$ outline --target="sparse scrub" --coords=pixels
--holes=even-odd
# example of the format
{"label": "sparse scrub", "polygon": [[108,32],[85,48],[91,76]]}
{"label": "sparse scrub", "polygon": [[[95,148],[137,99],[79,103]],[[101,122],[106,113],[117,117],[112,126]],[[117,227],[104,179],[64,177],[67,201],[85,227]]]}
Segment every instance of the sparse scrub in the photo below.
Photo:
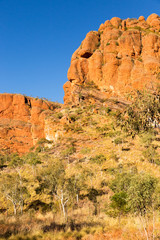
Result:
{"label": "sparse scrub", "polygon": [[87,154],[91,152],[91,149],[89,148],[85,148],[81,149],[81,151],[82,154]]}
{"label": "sparse scrub", "polygon": [[148,160],[149,162],[155,164],[160,165],[160,157],[158,153],[157,154],[156,150],[153,145],[151,145],[144,151],[143,152],[144,159]]}
{"label": "sparse scrub", "polygon": [[160,106],[159,93],[154,94],[149,92],[141,92],[137,91],[137,97],[134,102],[134,103],[130,105],[123,115],[122,117],[122,114],[117,115],[117,119],[119,124],[123,129],[129,133],[134,136],[138,133],[145,131],[148,131],[157,127],[160,119],[160,115],[159,112]]}
{"label": "sparse scrub", "polygon": [[[159,207],[159,130],[152,127],[146,130],[140,125],[140,132],[136,131],[133,125],[128,122],[129,132],[124,131],[126,126],[121,127],[128,119],[125,114],[128,110],[125,113],[107,110],[106,106],[98,106],[90,104],[86,105],[81,104],[79,107],[66,108],[63,112],[68,118],[64,127],[65,132],[61,141],[54,145],[49,141],[45,139],[41,139],[35,146],[31,153],[20,156],[16,154],[7,155],[2,152],[0,156],[1,162],[1,173],[0,171],[1,186],[5,184],[5,189],[0,191],[0,228],[5,230],[3,236],[9,232],[13,235],[8,235],[8,239],[53,239],[67,239],[71,240],[80,239],[84,240],[88,238],[99,239],[107,238],[112,240],[117,239],[127,240],[130,239],[147,239],[144,229],[146,230],[149,238],[160,236],[158,205]],[[4,193],[11,193],[12,189],[17,189],[17,214],[19,218],[13,220],[13,204],[5,197]],[[20,215],[21,211],[19,202],[23,199],[23,215]],[[7,174],[11,175],[12,183],[6,179]],[[45,149],[47,145],[52,145],[52,148]],[[17,180],[17,188],[12,187]],[[132,131],[135,137],[129,136]],[[18,195],[20,188],[22,195]],[[153,232],[153,218],[155,223]],[[141,105],[136,105],[138,110]],[[18,224],[23,221],[23,226]],[[145,229],[143,223],[147,223]],[[20,184],[20,175],[22,181]],[[146,201],[143,199],[146,195]],[[130,108],[134,111],[133,106]],[[13,228],[13,221],[15,224]]]}
{"label": "sparse scrub", "polygon": [[123,139],[119,137],[115,139],[114,142],[116,145],[121,144],[123,143]]}
{"label": "sparse scrub", "polygon": [[69,147],[62,152],[63,157],[64,156],[68,156],[76,152],[76,148],[74,146],[70,146],[72,147]]}
{"label": "sparse scrub", "polygon": [[98,86],[92,81],[86,81],[84,87],[90,89],[98,89]]}
{"label": "sparse scrub", "polygon": [[96,155],[96,156],[91,158],[90,161],[94,163],[101,164],[105,162],[106,161],[106,157],[102,154],[98,154],[100,155]]}

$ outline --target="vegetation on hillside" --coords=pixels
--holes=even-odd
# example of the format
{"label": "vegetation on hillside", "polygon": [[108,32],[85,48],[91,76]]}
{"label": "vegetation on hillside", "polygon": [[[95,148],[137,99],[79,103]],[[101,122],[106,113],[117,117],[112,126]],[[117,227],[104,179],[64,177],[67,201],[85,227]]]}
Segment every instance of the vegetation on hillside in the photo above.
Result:
{"label": "vegetation on hillside", "polygon": [[15,154],[0,154],[0,239],[71,239],[138,239],[159,239],[160,233],[159,209],[160,203],[160,148],[159,125],[160,102],[157,94],[139,92],[137,99],[122,112],[112,110],[102,105],[87,105],[82,102],[79,106],[67,107],[58,113],[51,116],[54,124],[59,124],[64,115],[69,121],[62,126],[66,133],[59,137],[55,143],[42,138],[30,152],[22,156]]}

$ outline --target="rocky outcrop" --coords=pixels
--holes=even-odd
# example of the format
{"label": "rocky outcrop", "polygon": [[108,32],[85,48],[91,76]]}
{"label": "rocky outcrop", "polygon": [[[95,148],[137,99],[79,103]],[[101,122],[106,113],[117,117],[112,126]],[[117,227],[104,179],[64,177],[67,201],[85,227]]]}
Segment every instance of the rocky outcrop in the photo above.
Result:
{"label": "rocky outcrop", "polygon": [[98,31],[92,31],[88,33],[78,49],[75,52],[72,57],[70,67],[68,71],[68,82],[64,84],[64,92],[65,90],[64,103],[66,104],[70,103],[77,104],[81,101],[88,101],[92,103],[99,98],[102,102],[106,99],[113,98],[126,99],[128,95],[136,90],[147,88],[152,89],[156,88],[159,83],[160,77],[160,17],[156,14],[152,14],[145,20],[144,16],[140,16],[139,19],[130,19],[122,20],[119,18],[115,17],[101,25]]}
{"label": "rocky outcrop", "polygon": [[4,151],[5,150],[9,152],[13,152],[24,153],[28,151],[38,140],[42,138],[46,138],[45,128],[46,128],[45,124],[45,120],[47,116],[53,113],[56,107],[54,103],[46,101],[39,99],[28,97],[18,94],[0,94],[0,149]]}
{"label": "rocky outcrop", "polygon": [[[139,90],[144,88],[153,89],[159,86],[160,76],[160,17],[156,14],[152,14],[146,20],[142,15],[137,19],[130,19],[122,20],[119,18],[115,17],[101,25],[98,31],[92,31],[88,33],[78,49],[73,54],[70,67],[68,71],[68,81],[64,85],[65,94],[64,99],[64,104],[78,104],[82,101],[92,104],[99,102],[113,108],[122,108],[129,103],[127,100],[128,95],[134,94],[135,90]],[[65,114],[63,115],[63,109],[58,110],[59,105],[51,102],[25,96],[18,94],[0,94],[0,150],[11,152],[25,153],[42,138],[55,141],[65,134],[64,126],[69,120]]]}

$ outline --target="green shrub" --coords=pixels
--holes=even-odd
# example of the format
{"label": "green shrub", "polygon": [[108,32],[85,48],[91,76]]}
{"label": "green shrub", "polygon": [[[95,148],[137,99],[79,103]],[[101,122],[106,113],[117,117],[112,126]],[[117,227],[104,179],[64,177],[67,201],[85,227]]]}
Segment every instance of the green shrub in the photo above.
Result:
{"label": "green shrub", "polygon": [[74,122],[80,117],[75,114],[72,114],[70,115],[69,116],[70,121]]}
{"label": "green shrub", "polygon": [[69,147],[63,151],[62,150],[62,155],[66,157],[70,155],[71,155],[76,152],[76,148],[74,146],[70,146],[72,147]]}
{"label": "green shrub", "polygon": [[98,89],[98,86],[93,82],[95,81],[88,81],[87,83],[86,81],[84,87],[90,89]]}
{"label": "green shrub", "polygon": [[106,161],[106,157],[102,154],[98,154],[100,155],[96,155],[95,157],[90,158],[90,161],[94,163],[101,164],[105,162]]}
{"label": "green shrub", "polygon": [[117,115],[117,122],[127,133],[132,135],[134,136],[138,133],[143,132],[147,132],[151,129],[153,129],[157,126],[155,125],[160,122],[160,101],[158,89],[154,94],[150,92],[143,92],[137,91],[137,96],[134,102],[130,105],[128,107],[124,113],[122,114]]}
{"label": "green shrub", "polygon": [[87,154],[91,152],[91,149],[86,147],[86,148],[81,149],[80,153],[81,151],[81,154]]}
{"label": "green shrub", "polygon": [[150,163],[154,163],[155,164],[160,165],[160,157],[158,153],[156,151],[153,145],[150,145],[143,153],[144,158],[147,159]]}
{"label": "green shrub", "polygon": [[57,114],[58,119],[61,119],[63,116],[64,115],[60,112],[58,113]]}
{"label": "green shrub", "polygon": [[121,144],[123,143],[123,139],[119,137],[115,139],[114,142],[116,145]]}
{"label": "green shrub", "polygon": [[40,138],[42,139],[38,140],[37,144],[40,145],[44,145],[42,144],[48,143],[49,144],[54,142],[49,140],[48,140],[45,138]]}

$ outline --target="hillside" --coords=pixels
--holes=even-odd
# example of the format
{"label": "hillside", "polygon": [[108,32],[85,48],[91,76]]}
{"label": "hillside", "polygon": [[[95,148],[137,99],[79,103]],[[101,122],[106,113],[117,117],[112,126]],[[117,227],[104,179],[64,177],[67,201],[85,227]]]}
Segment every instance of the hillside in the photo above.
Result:
{"label": "hillside", "polygon": [[[111,202],[113,203],[112,196],[116,193],[112,187],[114,180],[120,175],[121,182],[127,173],[131,178],[150,175],[159,181],[160,177],[160,153],[159,130],[151,127],[147,131],[142,128],[138,132],[131,124],[127,130],[121,126],[118,112],[102,106],[97,106],[82,104],[79,107],[65,108],[59,113],[52,114],[52,123],[62,126],[65,134],[58,137],[56,142],[40,139],[30,153],[20,156],[15,154],[7,155],[0,155],[1,163],[1,184],[0,211],[1,227],[0,233],[1,239],[93,239],[146,239],[142,221],[138,218],[138,212],[126,211],[122,211],[120,220],[118,220],[119,212],[118,208],[112,207]],[[147,230],[149,236],[152,237],[152,222],[150,206],[146,205],[149,223]],[[155,236],[159,235],[159,214],[157,209],[155,215]],[[68,123],[61,124],[61,118],[68,118]],[[19,220],[12,217],[13,213],[19,216]],[[62,209],[64,203],[65,215]],[[129,132],[129,129],[133,129],[133,133]],[[145,109],[140,116],[144,115]],[[123,114],[121,115],[124,124]],[[156,190],[158,195],[160,190]]]}
{"label": "hillside", "polygon": [[0,232],[0,239],[19,240],[100,240],[158,240],[160,236],[160,97],[159,81],[160,68],[160,17],[152,13],[145,22],[145,18],[123,20],[116,18],[106,21],[97,32],[89,32],[78,50],[73,54],[68,74],[69,81],[64,85],[65,95],[63,104],[50,102],[45,99],[32,98],[18,94],[0,94]]}

